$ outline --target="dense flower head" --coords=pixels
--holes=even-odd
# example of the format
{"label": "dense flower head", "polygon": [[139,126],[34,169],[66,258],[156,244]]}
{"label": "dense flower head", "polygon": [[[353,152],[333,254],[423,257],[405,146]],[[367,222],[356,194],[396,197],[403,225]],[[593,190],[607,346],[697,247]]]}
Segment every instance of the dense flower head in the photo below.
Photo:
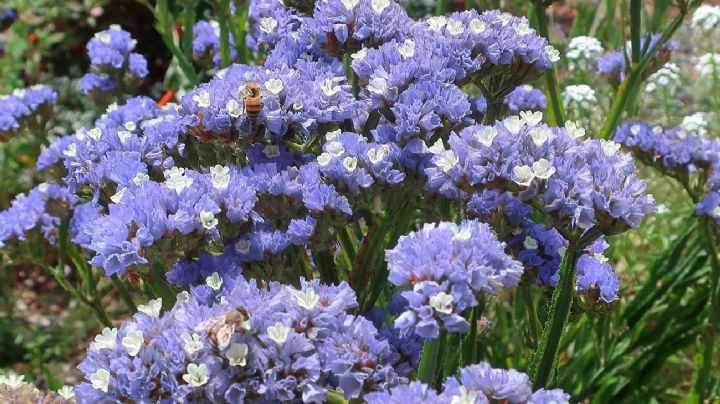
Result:
{"label": "dense flower head", "polygon": [[117,25],[113,25],[104,31],[97,32],[87,45],[87,49],[91,64],[91,70],[80,80],[80,86],[83,92],[87,93],[108,91],[116,88],[119,80],[125,85],[143,78],[148,75],[147,61],[142,55],[133,52],[135,48],[137,41],[131,37],[131,34]]}
{"label": "dense flower head", "polygon": [[438,392],[421,382],[413,382],[396,386],[387,391],[368,394],[365,398],[369,404],[421,402],[426,403],[492,403],[497,402],[543,404],[569,404],[570,396],[560,389],[549,390],[539,389],[533,393],[529,377],[525,374],[512,369],[502,369],[492,368],[486,361],[475,365],[470,365],[459,370],[459,377],[449,376],[444,382],[442,391]]}
{"label": "dense flower head", "polygon": [[263,50],[270,50],[275,48],[279,42],[286,38],[298,38],[300,28],[307,18],[303,16],[293,7],[298,1],[296,0],[285,2],[277,0],[263,0],[250,2],[248,21],[251,28],[245,39],[247,46],[254,51]]}
{"label": "dense flower head", "polygon": [[699,56],[697,63],[696,68],[701,77],[716,80],[716,77],[720,77],[720,54],[716,53],[707,53]]}
{"label": "dense flower head", "polygon": [[76,388],[78,403],[112,400],[154,401],[165,400],[235,401],[239,400],[324,402],[326,391],[340,387],[347,399],[391,387],[398,382],[393,370],[384,360],[389,348],[370,321],[347,313],[357,305],[354,293],[347,284],[325,286],[316,281],[302,281],[300,289],[274,283],[265,290],[237,275],[220,277],[215,273],[206,283],[183,293],[173,309],[162,314],[160,300],[151,301],[118,329],[107,328],[96,337],[80,367],[87,380]]}
{"label": "dense flower head", "polygon": [[452,332],[464,332],[469,325],[462,315],[466,308],[476,306],[479,294],[497,294],[501,289],[513,287],[518,283],[523,270],[522,265],[504,252],[505,245],[500,243],[487,225],[476,220],[470,220],[457,225],[453,223],[427,224],[419,231],[401,237],[396,247],[386,252],[389,272],[389,280],[392,284],[407,288],[401,295],[409,302],[406,310],[395,321],[395,326],[408,332],[413,331],[424,338],[436,338],[442,328]]}
{"label": "dense flower head", "polygon": [[564,105],[569,109],[580,112],[586,112],[591,110],[597,103],[595,92],[590,86],[583,84],[578,85],[570,85],[564,88],[562,94]]}
{"label": "dense flower head", "polygon": [[467,199],[474,191],[489,188],[511,191],[523,201],[537,203],[545,213],[554,217],[556,222],[583,229],[598,226],[604,232],[612,233],[627,227],[637,227],[645,214],[654,211],[654,201],[651,195],[644,194],[646,184],[635,176],[635,167],[631,156],[619,151],[619,144],[610,141],[580,140],[585,131],[570,122],[563,128],[552,128],[539,123],[542,117],[540,112],[527,112],[517,116],[511,116],[492,126],[474,125],[450,135],[448,150],[444,146],[437,149],[431,165],[425,169],[428,180],[425,188],[451,198]]}
{"label": "dense flower head", "polygon": [[588,69],[593,65],[604,50],[601,42],[596,38],[588,36],[578,36],[572,38],[568,44],[565,56],[567,58],[570,70],[583,69]]}
{"label": "dense flower head", "polygon": [[653,93],[659,90],[665,92],[669,95],[674,93],[681,84],[679,75],[680,73],[680,69],[675,63],[667,63],[648,78],[646,86],[646,93]]}
{"label": "dense flower head", "polygon": [[701,33],[706,34],[715,31],[720,25],[720,7],[715,5],[704,4],[696,9],[691,19],[691,26]]}
{"label": "dense flower head", "polygon": [[31,87],[15,90],[10,94],[4,95],[0,95],[0,141],[4,141],[4,134],[20,130],[26,124],[28,120],[35,119],[43,119],[41,112],[49,113],[46,109],[51,108],[57,98],[57,94],[52,88],[42,85],[36,85]]}
{"label": "dense flower head", "polygon": [[70,207],[74,203],[74,199],[65,188],[55,184],[43,183],[30,190],[27,194],[18,195],[7,210],[0,212],[0,248],[13,241],[26,239],[28,232],[37,229],[53,244],[56,240],[56,230],[62,219],[68,215]]}
{"label": "dense flower head", "polygon": [[[200,20],[193,27],[193,31],[192,54],[194,59],[199,60],[210,60],[217,69],[221,66],[220,44],[220,25],[216,20],[208,21]],[[237,57],[237,50],[235,46],[235,39],[229,32],[229,54],[232,60]]]}

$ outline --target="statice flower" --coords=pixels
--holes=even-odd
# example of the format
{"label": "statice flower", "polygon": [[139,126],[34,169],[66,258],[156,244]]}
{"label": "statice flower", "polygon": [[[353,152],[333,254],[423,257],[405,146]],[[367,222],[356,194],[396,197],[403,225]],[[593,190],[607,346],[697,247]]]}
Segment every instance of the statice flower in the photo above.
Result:
{"label": "statice flower", "polygon": [[[220,53],[220,27],[218,22],[214,20],[208,21],[197,21],[193,27],[193,35],[192,50],[193,58],[199,61],[209,60],[217,68],[221,66]],[[234,43],[235,40],[231,33],[229,36],[230,47],[229,45],[230,57],[234,60],[237,56],[237,51]]]}
{"label": "statice flower", "polygon": [[511,114],[517,114],[522,111],[544,111],[547,107],[547,99],[542,91],[529,85],[523,85],[517,87],[504,99],[503,103]]}
{"label": "statice flower", "polygon": [[392,284],[406,288],[402,295],[408,302],[406,309],[395,321],[395,326],[406,332],[414,332],[425,338],[437,338],[441,329],[453,332],[464,332],[470,324],[461,316],[466,308],[477,306],[477,295],[484,293],[494,295],[504,288],[510,288],[518,283],[523,270],[521,264],[504,253],[505,244],[499,242],[488,226],[475,220],[462,222],[459,226],[453,223],[427,224],[423,229],[400,238],[396,247],[386,252],[389,272],[389,280]]}
{"label": "statice flower", "polygon": [[85,93],[102,92],[114,89],[121,83],[125,86],[135,85],[148,74],[147,61],[142,55],[134,52],[136,41],[131,36],[129,32],[125,31],[118,25],[113,25],[108,29],[97,33],[87,44],[87,48],[91,64],[91,70],[80,81],[81,88]]}
{"label": "statice flower", "polygon": [[666,63],[663,67],[649,77],[645,89],[647,93],[654,93],[659,90],[672,94],[679,88],[680,84],[680,76],[679,78],[680,69],[675,63]]}
{"label": "statice flower", "polygon": [[720,54],[714,53],[707,53],[700,56],[697,63],[696,68],[701,77],[708,78],[714,80],[718,79],[715,77],[720,77]]}
{"label": "statice flower", "polygon": [[432,388],[421,382],[417,381],[413,381],[408,384],[403,384],[382,392],[376,392],[368,394],[365,399],[368,404],[405,404],[409,402],[436,404],[447,402],[440,399],[437,392]]}
{"label": "statice flower", "polygon": [[691,20],[691,26],[702,34],[706,34],[711,33],[717,29],[720,25],[720,7],[714,5],[704,4],[697,8],[697,9],[694,13]]}
{"label": "statice flower", "polygon": [[4,31],[10,27],[14,22],[17,18],[17,14],[13,8],[7,7],[3,7],[0,10],[0,32]]}
{"label": "statice flower", "polygon": [[11,94],[4,95],[0,95],[0,142],[9,140],[5,138],[12,132],[15,132],[28,125],[31,121],[35,120],[36,126],[41,127],[46,118],[52,111],[52,107],[57,98],[57,94],[52,88],[42,85],[37,85],[27,88],[14,90]]}
{"label": "statice flower", "polygon": [[370,321],[346,313],[357,305],[354,294],[347,284],[329,286],[303,281],[299,289],[274,283],[264,290],[236,274],[214,279],[183,293],[173,309],[163,314],[154,310],[137,314],[118,329],[107,328],[95,338],[86,358],[79,366],[87,379],[75,389],[79,403],[116,400],[148,401],[169,400],[180,402],[192,399],[203,401],[267,401],[324,402],[326,391],[341,387],[346,398],[359,397],[372,391],[388,389],[396,384],[393,369],[383,360],[388,348]]}
{"label": "statice flower", "polygon": [[[251,28],[246,37],[245,40],[249,48],[255,51],[273,49],[283,40],[295,37],[299,37],[299,29],[306,19],[302,14],[312,14],[312,3],[305,0],[294,0],[286,2],[282,2],[278,0],[251,1],[248,16],[248,21]],[[298,5],[309,3],[309,10],[304,10]],[[299,14],[297,7],[303,12]]]}
{"label": "statice flower", "polygon": [[589,70],[595,63],[604,50],[602,44],[597,38],[586,36],[578,36],[572,38],[569,43],[565,55],[568,61],[568,66],[570,70],[582,69]]}
{"label": "statice flower", "polygon": [[26,239],[30,231],[37,229],[50,243],[55,243],[57,236],[56,230],[63,218],[69,216],[69,210],[74,202],[73,196],[69,195],[67,189],[55,184],[43,183],[30,190],[27,194],[18,195],[7,210],[0,212],[0,248],[4,248],[9,243],[15,241],[22,241]]}
{"label": "statice flower", "polygon": [[509,403],[523,403],[528,401],[532,394],[532,386],[529,377],[525,374],[512,369],[506,370],[492,368],[486,361],[479,364],[469,366],[459,370],[459,378],[452,376],[447,379],[443,385],[444,389],[441,397],[448,402],[464,401],[475,402],[484,402],[505,401]]}
{"label": "statice flower", "polygon": [[599,239],[585,249],[586,253],[579,258],[576,265],[577,273],[577,281],[576,290],[583,295],[588,295],[593,302],[601,300],[605,303],[611,303],[618,299],[617,293],[620,288],[619,278],[615,273],[611,265],[608,264],[608,258],[602,254],[610,245],[603,239]]}
{"label": "statice flower", "polygon": [[576,113],[580,113],[589,112],[597,103],[595,92],[590,86],[583,84],[578,85],[570,85],[564,88],[562,94],[563,101],[566,108],[576,111]]}
{"label": "statice flower", "polygon": [[452,133],[448,141],[450,148],[439,150],[431,166],[425,169],[428,180],[425,187],[449,197],[466,199],[476,190],[491,188],[510,191],[526,202],[535,201],[545,213],[555,218],[555,223],[586,229],[594,226],[606,233],[613,233],[628,227],[637,227],[644,215],[654,210],[654,198],[644,193],[645,183],[635,176],[635,167],[630,156],[619,151],[619,144],[607,141],[579,140],[585,132],[570,121],[565,128],[551,128],[539,123],[542,118],[541,112],[527,113],[506,118],[492,126],[477,125],[464,129],[458,134]]}

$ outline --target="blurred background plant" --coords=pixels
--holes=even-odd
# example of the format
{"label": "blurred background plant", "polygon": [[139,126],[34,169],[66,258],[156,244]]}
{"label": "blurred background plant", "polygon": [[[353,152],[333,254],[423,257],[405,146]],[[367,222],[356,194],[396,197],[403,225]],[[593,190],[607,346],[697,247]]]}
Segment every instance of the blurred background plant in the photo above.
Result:
{"label": "blurred background plant", "polygon": [[[511,0],[409,0],[404,4],[413,18],[473,8],[480,10],[499,8],[517,15],[528,15],[541,31],[546,17],[546,34],[563,56],[554,74],[538,80],[533,86],[546,92],[550,118],[562,122],[562,114],[584,126],[590,137],[609,138],[621,122],[638,119],[654,124],[678,126],[701,137],[716,138],[720,124],[720,44],[720,17],[710,7],[685,18],[689,2],[616,0],[599,0],[552,2]],[[0,95],[41,83],[51,86],[58,94],[53,111],[32,136],[18,136],[0,145],[0,185],[6,196],[0,200],[0,209],[6,209],[11,198],[46,180],[33,169],[43,143],[53,136],[65,136],[95,120],[115,98],[82,94],[78,82],[91,66],[84,47],[94,34],[117,23],[140,40],[136,51],[148,60],[148,74],[134,91],[167,102],[233,62],[258,62],[256,54],[239,40],[254,23],[245,3],[221,1],[113,0],[10,0],[13,15],[6,15],[0,25]],[[562,340],[557,381],[580,402],[681,402],[700,399],[693,391],[707,348],[702,343],[709,311],[711,262],[701,222],[694,215],[695,197],[682,185],[648,164],[641,169],[662,209],[635,231],[611,237],[610,255],[622,280],[621,299],[609,310],[592,310],[588,315],[574,316]],[[94,271],[72,259],[65,265],[65,253],[39,239],[32,249],[3,260],[0,269],[0,369],[24,374],[40,386],[54,390],[77,380],[74,367],[87,346],[76,344],[98,331],[103,320],[97,305],[114,320],[126,318],[130,310],[118,302],[124,291],[115,279],[95,284],[86,277]],[[481,357],[498,367],[527,369],[525,351],[536,348],[523,300],[504,296],[489,302],[479,335],[483,342]],[[649,59],[650,68],[627,71],[631,85],[625,86],[597,72],[598,59],[620,48],[619,65],[636,67],[646,49],[641,47],[647,33],[664,31],[675,35],[672,59]],[[540,321],[544,320],[549,293],[528,296],[537,307]],[[713,372],[704,388],[703,397],[718,397],[718,374]],[[193,35],[209,35],[207,48],[200,50],[192,46]],[[56,269],[56,279],[40,263],[21,259],[26,254]],[[66,291],[80,292],[88,304],[78,304]],[[587,311],[578,300],[574,313]],[[720,363],[716,347],[710,361]]]}

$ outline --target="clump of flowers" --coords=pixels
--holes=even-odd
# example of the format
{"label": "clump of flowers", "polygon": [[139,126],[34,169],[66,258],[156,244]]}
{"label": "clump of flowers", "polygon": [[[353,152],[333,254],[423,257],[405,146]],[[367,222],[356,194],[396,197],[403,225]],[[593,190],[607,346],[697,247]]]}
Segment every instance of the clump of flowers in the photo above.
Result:
{"label": "clump of flowers", "polygon": [[[629,40],[625,46],[625,50],[619,49],[608,52],[599,59],[597,67],[600,74],[612,85],[618,86],[625,76],[627,71],[625,54],[632,54],[632,46]],[[662,44],[655,54],[653,54],[652,59],[647,68],[643,72],[643,79],[648,77],[669,61],[672,53],[676,49],[676,45],[673,41],[669,41]],[[661,39],[661,34],[652,33],[641,39],[640,44],[641,52],[643,55],[655,46]]]}
{"label": "clump of flowers", "polygon": [[573,37],[568,44],[565,56],[568,61],[568,66],[570,70],[591,70],[604,50],[602,44],[597,38],[586,36],[580,36],[576,37]]}
{"label": "clump of flowers", "polygon": [[691,25],[698,33],[706,35],[715,31],[720,25],[720,7],[714,5],[704,4],[697,8],[692,17],[691,21]]}
{"label": "clump of flowers", "polygon": [[674,94],[680,86],[680,69],[675,63],[666,63],[664,66],[654,73],[648,78],[645,90],[648,93],[655,93],[660,91],[668,95]]}
{"label": "clump of flowers", "polygon": [[87,49],[91,64],[91,70],[80,79],[80,87],[84,93],[102,93],[114,90],[121,86],[125,88],[131,88],[148,74],[147,60],[140,54],[133,52],[137,41],[131,37],[130,33],[124,30],[119,26],[113,25],[109,29],[99,32],[88,42]]}
{"label": "clump of flowers", "polygon": [[696,68],[698,72],[702,78],[708,78],[716,81],[720,74],[718,70],[720,67],[720,54],[714,53],[707,53],[700,56],[697,63]]}
{"label": "clump of flowers", "polygon": [[50,113],[57,98],[57,94],[52,88],[42,85],[36,85],[31,87],[23,89],[16,89],[10,94],[0,95],[0,143],[9,140],[12,133],[16,133],[27,127],[44,127],[44,123]]}

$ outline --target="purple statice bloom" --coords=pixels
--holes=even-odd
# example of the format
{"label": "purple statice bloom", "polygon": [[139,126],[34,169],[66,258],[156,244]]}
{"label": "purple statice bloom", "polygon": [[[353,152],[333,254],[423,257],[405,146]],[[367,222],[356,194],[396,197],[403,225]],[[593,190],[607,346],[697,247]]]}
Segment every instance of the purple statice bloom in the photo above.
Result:
{"label": "purple statice bloom", "polygon": [[147,60],[141,55],[137,53],[131,53],[128,58],[128,69],[130,73],[136,77],[141,78],[146,77],[148,73]]}
{"label": "purple statice bloom", "polygon": [[248,15],[248,22],[250,29],[245,39],[247,46],[254,51],[267,50],[271,50],[275,48],[277,44],[287,38],[299,38],[299,31],[306,18],[302,15],[294,8],[288,7],[282,2],[278,0],[261,0],[251,2]]}
{"label": "purple statice bloom", "polygon": [[87,73],[84,76],[80,78],[79,83],[80,88],[85,94],[91,93],[96,91],[101,92],[105,92],[114,90],[117,86],[117,83],[106,74]]}
{"label": "purple statice bloom", "polygon": [[389,272],[389,280],[392,284],[406,288],[402,295],[408,302],[406,309],[395,321],[395,326],[405,333],[414,332],[424,338],[437,338],[441,329],[453,332],[464,332],[469,325],[462,315],[466,308],[477,306],[477,294],[485,293],[494,295],[502,289],[517,286],[523,271],[522,265],[506,254],[504,243],[500,243],[487,225],[475,220],[462,222],[459,226],[453,223],[427,224],[423,229],[400,238],[396,247],[386,252]]}
{"label": "purple statice bloom", "polygon": [[12,25],[17,18],[17,14],[13,8],[9,7],[2,7],[0,10],[0,31],[4,31]]}
{"label": "purple statice bloom", "polygon": [[[162,314],[160,300],[150,301],[139,313],[116,329],[107,328],[96,337],[79,368],[85,375],[85,380],[76,389],[77,401],[82,403],[131,400],[137,402],[169,400],[175,402],[198,401],[261,401],[324,402],[327,391],[335,388],[338,383],[349,386],[361,385],[355,390],[348,388],[345,394],[358,396],[373,389],[388,389],[394,387],[394,373],[381,354],[388,345],[378,338],[374,326],[367,320],[349,315],[347,311],[357,306],[354,293],[346,283],[336,286],[321,285],[318,281],[304,282],[299,289],[275,283],[260,289],[254,281],[248,282],[239,273],[220,275],[214,272],[203,284],[181,293],[173,309]],[[355,361],[360,361],[364,367],[354,367]],[[347,342],[338,346],[331,341]],[[310,323],[309,318],[322,320]]]}
{"label": "purple statice bloom", "polygon": [[695,211],[696,215],[701,216],[708,216],[716,222],[720,224],[720,192],[712,191],[703,197],[698,203]]}
{"label": "purple statice bloom", "polygon": [[[193,28],[193,37],[192,48],[193,58],[201,60],[206,59],[210,59],[217,69],[221,66],[220,43],[220,24],[216,21],[203,21],[196,22]],[[231,60],[234,60],[237,56],[237,51],[234,45],[235,40],[231,33],[228,33],[230,44],[229,48]]]}
{"label": "purple statice bloom", "polygon": [[570,402],[571,396],[560,389],[544,390],[546,389],[540,389],[535,391],[532,395],[528,400],[528,404],[569,404]]}
{"label": "purple statice bloom", "polygon": [[30,190],[27,194],[22,194],[15,199],[7,210],[0,212],[0,249],[7,244],[17,240],[22,241],[26,239],[30,231],[37,229],[50,243],[55,243],[57,230],[62,216],[67,215],[75,200],[74,196],[70,195],[67,189],[55,184],[43,183]]}
{"label": "purple statice bloom", "polygon": [[449,377],[443,385],[444,389],[441,397],[448,402],[463,398],[470,402],[489,402],[502,401],[510,403],[525,403],[532,396],[532,385],[528,376],[513,369],[506,370],[493,368],[486,362],[482,362],[476,365],[472,365],[459,370],[459,379],[453,376]]}
{"label": "purple statice bloom", "polygon": [[508,93],[503,102],[511,114],[517,114],[522,111],[544,111],[547,107],[547,101],[544,93],[540,90],[528,85],[517,86],[509,95]]}
{"label": "purple statice bloom", "polygon": [[419,381],[413,381],[408,384],[402,384],[382,392],[374,392],[365,396],[365,401],[369,404],[399,404],[416,403],[439,404],[447,402],[442,400],[434,389]]}
{"label": "purple statice bloom", "polygon": [[16,131],[21,128],[25,120],[29,118],[41,109],[54,104],[57,98],[57,94],[52,88],[42,85],[35,85],[27,88],[15,89],[10,95],[0,95],[0,133]]}
{"label": "purple statice bloom", "polygon": [[586,248],[585,253],[578,260],[576,265],[577,279],[576,292],[583,294],[599,295],[599,299],[606,303],[612,303],[618,299],[617,293],[620,288],[620,284],[619,279],[612,266],[608,264],[608,258],[603,255],[603,252],[610,246],[602,237]]}
{"label": "purple statice bloom", "polygon": [[[608,80],[612,85],[619,85],[624,79],[627,71],[625,55],[632,55],[632,46],[630,41],[627,41],[624,53],[622,49],[614,50],[607,53],[598,60],[598,72]],[[643,73],[646,77],[650,75],[665,64],[670,59],[671,53],[678,47],[674,41],[670,40],[663,44],[653,56],[649,68]],[[649,33],[646,37],[641,38],[640,43],[641,53],[648,52],[661,40],[661,34],[657,33]]]}

